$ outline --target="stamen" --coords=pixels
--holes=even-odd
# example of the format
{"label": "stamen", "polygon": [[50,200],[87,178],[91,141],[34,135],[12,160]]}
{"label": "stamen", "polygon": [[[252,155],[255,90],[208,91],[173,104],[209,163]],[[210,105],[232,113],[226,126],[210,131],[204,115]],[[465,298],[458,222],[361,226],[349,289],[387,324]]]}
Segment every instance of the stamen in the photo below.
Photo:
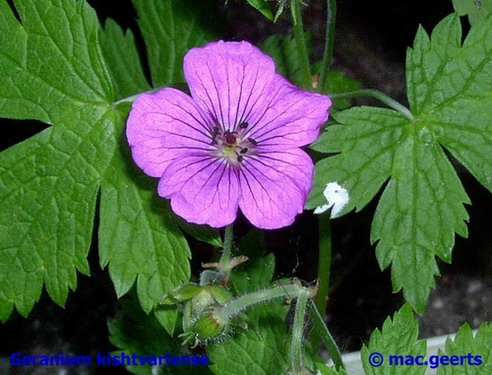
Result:
{"label": "stamen", "polygon": [[241,155],[239,155],[238,154],[237,159],[238,162],[242,162],[244,159],[245,158]]}
{"label": "stamen", "polygon": [[240,151],[241,154],[246,154],[248,152],[248,148],[244,147],[246,148],[242,148]]}
{"label": "stamen", "polygon": [[217,144],[217,140],[216,139],[219,134],[219,129],[218,127],[214,127],[213,130],[212,136],[212,140],[210,144],[213,145]]}
{"label": "stamen", "polygon": [[252,138],[247,138],[248,141],[252,143],[252,144],[256,146],[258,144],[257,141]]}
{"label": "stamen", "polygon": [[240,129],[244,129],[248,127],[249,126],[248,122],[244,121],[240,123],[239,126]]}

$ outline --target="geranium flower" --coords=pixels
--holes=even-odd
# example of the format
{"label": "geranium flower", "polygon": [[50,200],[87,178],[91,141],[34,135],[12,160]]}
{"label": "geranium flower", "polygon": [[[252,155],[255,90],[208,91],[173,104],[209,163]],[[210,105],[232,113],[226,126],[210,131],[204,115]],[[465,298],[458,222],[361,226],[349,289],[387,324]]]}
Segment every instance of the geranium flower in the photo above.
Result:
{"label": "geranium flower", "polygon": [[173,211],[189,222],[219,227],[233,223],[239,208],[252,224],[259,228],[272,229],[289,225],[302,210],[311,187],[314,167],[310,157],[298,147],[314,142],[319,133],[319,127],[326,122],[331,101],[328,97],[299,89],[276,73],[273,60],[248,42],[230,42],[218,41],[189,51],[184,59],[184,75],[190,90],[191,96],[173,88],[166,88],[150,93],[141,94],[134,103],[127,122],[127,136],[135,162],[148,175],[159,178],[158,195],[170,199]]}

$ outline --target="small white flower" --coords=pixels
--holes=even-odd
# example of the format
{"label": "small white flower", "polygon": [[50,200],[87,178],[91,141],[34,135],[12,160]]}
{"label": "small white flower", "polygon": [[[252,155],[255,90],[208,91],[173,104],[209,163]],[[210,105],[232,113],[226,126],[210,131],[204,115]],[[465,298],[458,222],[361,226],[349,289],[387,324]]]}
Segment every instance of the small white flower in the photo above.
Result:
{"label": "small white flower", "polygon": [[349,201],[349,194],[347,190],[341,186],[336,182],[329,182],[323,192],[323,193],[328,203],[318,207],[314,211],[315,214],[320,214],[326,211],[330,208],[332,208],[330,217],[332,218],[336,217],[339,212],[344,208]]}

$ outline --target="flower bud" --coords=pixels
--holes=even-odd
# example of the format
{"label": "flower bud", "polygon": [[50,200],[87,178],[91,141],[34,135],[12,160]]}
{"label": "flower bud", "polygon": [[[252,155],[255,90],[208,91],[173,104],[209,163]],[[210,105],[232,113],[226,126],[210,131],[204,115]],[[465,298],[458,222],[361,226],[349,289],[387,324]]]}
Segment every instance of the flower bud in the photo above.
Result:
{"label": "flower bud", "polygon": [[161,302],[161,304],[168,305],[176,304],[187,300],[191,299],[201,292],[202,287],[194,284],[186,284],[170,292],[165,296]]}
{"label": "flower bud", "polygon": [[194,324],[192,329],[196,334],[196,338],[202,341],[214,338],[216,338],[226,331],[229,326],[229,319],[221,316],[215,309],[201,316]]}
{"label": "flower bud", "polygon": [[210,306],[219,304],[223,304],[229,301],[233,298],[232,294],[227,290],[219,286],[215,285],[207,285],[200,287],[201,291],[194,296],[191,301],[192,305],[192,313],[200,313]]}
{"label": "flower bud", "polygon": [[178,336],[183,339],[183,345],[185,345],[192,342],[192,348],[207,341],[217,339],[226,333],[227,333],[230,327],[230,319],[221,315],[217,306],[205,312],[200,316],[197,319],[183,334]]}

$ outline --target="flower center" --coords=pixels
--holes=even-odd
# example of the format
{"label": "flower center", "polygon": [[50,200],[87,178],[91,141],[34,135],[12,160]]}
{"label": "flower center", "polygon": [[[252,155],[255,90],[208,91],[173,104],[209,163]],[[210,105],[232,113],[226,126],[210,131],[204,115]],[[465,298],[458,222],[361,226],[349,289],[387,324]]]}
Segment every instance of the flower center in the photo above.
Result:
{"label": "flower center", "polygon": [[211,145],[215,146],[214,153],[217,156],[226,160],[231,165],[239,166],[245,159],[245,158],[255,154],[257,143],[253,138],[247,136],[249,123],[245,122],[241,122],[237,127],[237,131],[223,130],[218,126],[214,126],[211,136]]}

